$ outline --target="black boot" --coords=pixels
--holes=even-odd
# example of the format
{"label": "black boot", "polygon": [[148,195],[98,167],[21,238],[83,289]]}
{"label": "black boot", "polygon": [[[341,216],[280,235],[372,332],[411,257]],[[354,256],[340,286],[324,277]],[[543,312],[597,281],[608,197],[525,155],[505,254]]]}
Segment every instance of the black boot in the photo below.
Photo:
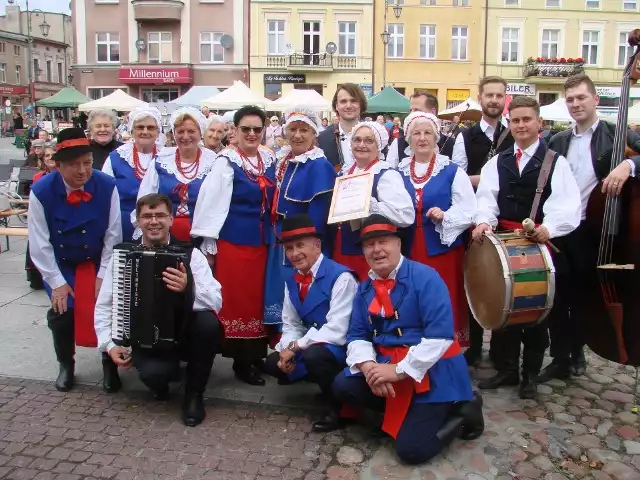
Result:
{"label": "black boot", "polygon": [[568,379],[571,375],[570,362],[565,359],[554,359],[548,366],[544,368],[536,380],[540,383],[544,383],[552,379]]}
{"label": "black boot", "polygon": [[74,384],[74,362],[73,360],[70,362],[59,362],[59,373],[55,383],[55,387],[58,391],[65,392],[71,390]]}
{"label": "black boot", "polygon": [[312,431],[319,433],[324,433],[333,431],[344,428],[346,425],[345,419],[341,418],[336,410],[331,410],[320,419],[312,423]]}
{"label": "black boot", "polygon": [[463,418],[459,416],[454,414],[447,417],[446,421],[439,430],[436,435],[442,444],[442,448],[444,448],[451,444],[454,439],[460,437],[463,431]]}
{"label": "black boot", "polygon": [[266,382],[261,376],[257,370],[250,364],[241,363],[234,361],[233,369],[236,377],[240,380],[250,385],[259,386],[264,386]]}
{"label": "black boot", "polygon": [[182,415],[183,423],[187,426],[194,427],[202,423],[206,415],[204,404],[203,395],[194,393],[187,393],[186,392],[182,409]]}
{"label": "black boot", "polygon": [[75,365],[74,358],[75,351],[74,328],[74,312],[72,308],[63,314],[56,314],[51,308],[47,313],[47,320],[49,328],[52,332],[54,349],[60,366],[59,374],[56,380],[55,385],[56,389],[62,392],[70,391],[74,384],[74,369]]}
{"label": "black boot", "polygon": [[501,386],[515,386],[519,384],[519,380],[518,371],[509,370],[507,371],[499,371],[493,376],[479,382],[477,386],[481,389],[495,389]]}
{"label": "black boot", "polygon": [[116,393],[121,389],[122,385],[118,372],[118,367],[112,360],[106,352],[102,352],[102,356],[103,378],[103,390],[107,393]]}
{"label": "black boot", "polygon": [[456,406],[455,414],[459,416],[463,419],[461,438],[465,440],[472,440],[481,436],[484,430],[484,421],[482,408],[483,404],[482,396],[478,392],[474,392],[474,396],[473,400],[465,402],[459,402]]}
{"label": "black boot", "polygon": [[584,346],[579,346],[574,348],[571,355],[571,365],[570,369],[572,374],[575,376],[582,376],[586,373],[586,369],[587,365],[586,360],[584,353]]}
{"label": "black boot", "polygon": [[472,346],[466,350],[463,354],[468,366],[473,367],[477,367],[480,363],[482,355],[482,350]]}
{"label": "black boot", "polygon": [[522,375],[522,380],[520,384],[519,391],[519,395],[521,399],[535,399],[537,395],[537,375],[523,372]]}

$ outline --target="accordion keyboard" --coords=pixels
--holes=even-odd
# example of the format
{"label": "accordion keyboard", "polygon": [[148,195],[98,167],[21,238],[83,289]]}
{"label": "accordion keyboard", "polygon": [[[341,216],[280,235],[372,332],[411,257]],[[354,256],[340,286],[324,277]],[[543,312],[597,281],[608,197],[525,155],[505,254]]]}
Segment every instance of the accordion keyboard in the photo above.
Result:
{"label": "accordion keyboard", "polygon": [[131,288],[132,260],[127,261],[127,255],[130,250],[120,249],[114,249],[113,254],[113,277],[112,308],[112,337],[114,341],[126,342],[130,337],[131,303]]}

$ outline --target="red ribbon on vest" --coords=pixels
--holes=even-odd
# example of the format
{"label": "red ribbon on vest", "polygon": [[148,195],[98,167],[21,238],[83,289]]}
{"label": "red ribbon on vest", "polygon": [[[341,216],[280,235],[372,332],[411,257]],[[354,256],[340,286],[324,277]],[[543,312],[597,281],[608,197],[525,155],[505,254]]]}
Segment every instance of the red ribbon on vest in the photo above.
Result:
{"label": "red ribbon on vest", "polygon": [[67,202],[72,205],[76,207],[82,202],[87,202],[91,200],[93,195],[81,189],[77,189],[79,190],[74,190],[70,192],[67,196]]}
{"label": "red ribbon on vest", "polygon": [[395,280],[391,279],[384,280],[373,280],[372,282],[375,292],[374,298],[370,305],[368,310],[371,314],[380,315],[383,309],[386,317],[390,317],[394,313],[394,309],[390,294],[390,290],[392,290],[395,285]]}
{"label": "red ribbon on vest", "polygon": [[94,324],[96,276],[95,265],[93,261],[86,261],[76,266],[75,274],[74,297],[74,325],[75,341],[76,345],[86,347],[97,347],[98,345]]}
{"label": "red ribbon on vest", "polygon": [[304,274],[294,273],[294,277],[296,281],[299,286],[299,294],[300,300],[304,302],[309,290],[311,284],[313,280],[313,276],[311,272]]}
{"label": "red ribbon on vest", "polygon": [[[390,397],[386,398],[384,417],[382,429],[395,440],[410,407],[414,392],[419,394],[430,391],[430,384],[429,373],[427,372],[421,382],[417,382],[412,378],[408,376],[404,379],[398,382],[393,383],[393,387],[395,392],[395,397]],[[376,349],[380,355],[391,356],[390,364],[397,364],[405,358],[409,350],[407,346],[387,347],[376,345]],[[452,358],[461,353],[460,345],[456,339],[441,358],[442,359]]]}

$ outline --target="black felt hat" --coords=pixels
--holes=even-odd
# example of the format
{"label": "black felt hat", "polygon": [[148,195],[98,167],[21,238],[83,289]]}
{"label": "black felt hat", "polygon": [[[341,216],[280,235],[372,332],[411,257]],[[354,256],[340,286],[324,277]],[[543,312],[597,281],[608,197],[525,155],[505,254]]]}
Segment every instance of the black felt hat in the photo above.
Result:
{"label": "black felt hat", "polygon": [[316,229],[311,218],[308,214],[298,214],[285,218],[282,223],[282,232],[280,238],[278,239],[278,243],[282,243],[301,238],[311,236],[319,238],[322,236]]}
{"label": "black felt hat", "polygon": [[372,238],[391,235],[400,237],[397,227],[388,219],[382,215],[378,214],[373,214],[366,218],[362,223],[360,230],[360,237],[357,244],[361,245],[363,241]]}
{"label": "black felt hat", "polygon": [[63,130],[58,134],[56,146],[56,151],[52,158],[53,160],[63,162],[75,159],[82,155],[93,152],[92,151],[90,143],[82,128],[68,128]]}

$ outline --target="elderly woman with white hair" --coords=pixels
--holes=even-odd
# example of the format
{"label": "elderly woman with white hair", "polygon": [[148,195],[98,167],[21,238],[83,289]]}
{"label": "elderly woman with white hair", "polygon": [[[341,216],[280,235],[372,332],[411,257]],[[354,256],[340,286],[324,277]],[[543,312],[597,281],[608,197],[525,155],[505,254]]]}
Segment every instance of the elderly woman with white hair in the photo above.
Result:
{"label": "elderly woman with white hair", "polygon": [[117,117],[115,111],[108,109],[98,109],[90,112],[88,119],[87,124],[91,139],[90,143],[93,156],[93,169],[101,170],[107,158],[111,152],[122,145],[122,142],[117,141],[116,137]]}
{"label": "elderly woman with white hair", "polygon": [[[319,130],[320,120],[313,110],[304,106],[295,106],[285,112],[284,134],[289,144],[283,147],[277,154],[276,174],[276,189],[272,210],[275,221],[275,235],[280,238],[282,219],[305,212],[312,218],[316,231],[323,235],[323,253],[330,256],[331,252],[331,245],[327,238],[327,221],[336,174],[334,169],[322,150],[315,145]],[[276,238],[271,242],[275,245],[269,251],[269,258],[267,266],[267,279],[265,291],[265,325],[280,325],[282,321],[282,306],[284,298],[284,283],[286,271],[292,268],[285,258],[282,245],[275,243]]]}
{"label": "elderly woman with white hair", "polygon": [[131,112],[129,116],[128,130],[133,134],[133,142],[123,144],[110,154],[103,166],[102,171],[116,179],[116,185],[120,198],[123,241],[132,242],[134,229],[130,219],[136,208],[136,203],[141,182],[145,175],[150,164],[164,144],[160,111],[154,107],[139,107]]}
{"label": "elderly woman with white hair", "polygon": [[398,168],[403,175],[407,191],[415,191],[416,219],[411,233],[410,258],[435,269],[447,285],[453,306],[455,332],[459,343],[464,347],[469,346],[469,324],[467,304],[465,293],[463,268],[465,249],[463,241],[464,233],[472,226],[476,208],[476,199],[472,185],[467,174],[447,157],[439,154],[437,145],[440,130],[438,117],[430,113],[414,112],[406,117],[404,124],[404,131],[409,150],[409,157],[402,160]]}
{"label": "elderly woman with white hair", "polygon": [[[388,219],[397,227],[404,228],[413,224],[415,217],[414,206],[412,196],[405,187],[401,174],[382,160],[382,151],[387,146],[389,135],[386,127],[370,120],[369,122],[360,122],[353,127],[351,138],[351,150],[355,162],[349,166],[345,166],[339,176],[368,172],[373,176],[373,182],[369,214],[381,214]],[[350,222],[340,224],[338,229],[333,256],[333,260],[354,270],[362,281],[366,280],[370,269],[363,255],[358,242],[360,234],[359,230],[353,230]]]}
{"label": "elderly woman with white hair", "polygon": [[[196,203],[203,181],[212,170],[216,162],[216,154],[210,150],[200,146],[200,141],[205,130],[205,118],[199,110],[192,107],[185,107],[175,111],[171,116],[170,125],[176,141],[177,147],[165,147],[157,155],[150,165],[141,183],[138,195],[138,199],[150,193],[160,193],[168,195],[172,201],[174,220],[171,230],[172,235],[180,241],[191,242],[190,230]],[[135,224],[135,209],[131,214],[132,225]],[[133,238],[138,238],[137,231]]]}
{"label": "elderly woman with white hair", "polygon": [[229,128],[221,116],[211,114],[207,119],[206,128],[203,139],[205,148],[207,148],[217,154],[224,148],[223,141],[227,134]]}
{"label": "elderly woman with white hair", "polygon": [[232,111],[228,111],[223,114],[222,119],[226,126],[227,127],[226,136],[223,142],[225,146],[236,147],[238,143],[236,128],[234,121],[234,117],[237,110]]}

